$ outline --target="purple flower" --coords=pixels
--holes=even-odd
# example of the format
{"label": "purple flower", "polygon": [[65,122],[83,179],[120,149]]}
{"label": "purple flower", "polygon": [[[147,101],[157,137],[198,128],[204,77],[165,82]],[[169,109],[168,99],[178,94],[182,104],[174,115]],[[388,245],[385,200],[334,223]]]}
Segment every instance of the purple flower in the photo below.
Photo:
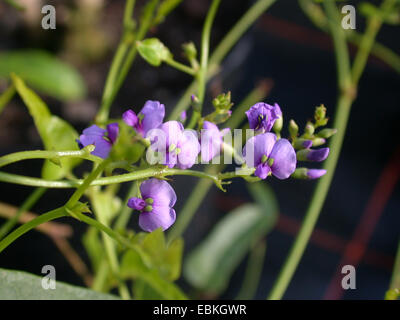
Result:
{"label": "purple flower", "polygon": [[93,125],[88,128],[86,128],[77,140],[78,145],[81,149],[89,145],[94,145],[96,149],[90,153],[94,155],[100,157],[104,159],[108,157],[110,151],[112,146],[115,142],[118,136],[119,130],[118,123],[112,123],[107,125],[107,129],[103,129],[97,126],[98,125]]}
{"label": "purple flower", "polygon": [[162,122],[164,118],[165,114],[165,106],[158,101],[154,101],[149,100],[145,104],[141,111],[140,111],[138,115],[132,110],[128,110],[124,112],[122,117],[124,122],[128,125],[133,127],[136,131],[144,137],[146,137],[148,131],[159,126]]}
{"label": "purple flower", "polygon": [[223,136],[231,130],[228,127],[220,131],[218,127],[213,123],[208,121],[204,121],[203,125],[203,129],[201,131],[201,156],[203,162],[207,162],[214,158],[215,156],[219,155],[221,150],[221,146],[223,142]]}
{"label": "purple flower", "polygon": [[296,158],[296,154],[294,149],[288,140],[284,139],[280,139],[276,142],[276,135],[272,133],[265,133],[253,137],[248,140],[243,150],[243,154],[248,167],[256,167],[255,175],[262,179],[264,179],[271,174],[272,174],[279,179],[286,179],[295,171],[297,162]]}
{"label": "purple flower", "polygon": [[282,114],[281,110],[278,104],[276,103],[272,106],[265,103],[261,102],[252,106],[246,113],[249,123],[250,129],[253,129],[262,133],[270,131],[274,124],[276,120],[280,118]]}
{"label": "purple flower", "polygon": [[308,179],[315,179],[319,178],[324,175],[325,175],[327,171],[324,169],[308,169],[307,171],[307,175]]}
{"label": "purple flower", "polygon": [[326,148],[314,149],[307,149],[301,150],[297,152],[297,157],[299,161],[308,161],[319,162],[323,161],[328,157],[330,149],[327,146]]}
{"label": "purple flower", "polygon": [[181,169],[186,169],[193,166],[200,151],[200,145],[198,141],[196,132],[193,130],[185,130],[182,124],[177,121],[168,121],[159,126],[157,130],[153,130],[149,132],[149,137],[152,143],[151,148],[155,151],[157,151],[163,155],[162,163],[170,168],[176,166]]}
{"label": "purple flower", "polygon": [[131,197],[128,201],[128,207],[140,211],[139,221],[139,225],[144,231],[151,232],[160,227],[164,230],[168,229],[175,221],[176,217],[176,213],[173,207],[177,199],[175,192],[168,182],[152,178],[141,183],[140,189],[142,198]]}

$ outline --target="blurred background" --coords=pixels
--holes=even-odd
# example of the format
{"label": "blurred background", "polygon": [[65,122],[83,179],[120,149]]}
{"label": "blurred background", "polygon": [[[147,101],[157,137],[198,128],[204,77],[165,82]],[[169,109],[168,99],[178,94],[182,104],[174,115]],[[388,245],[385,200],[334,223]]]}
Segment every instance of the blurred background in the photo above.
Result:
{"label": "blurred background", "polygon": [[[371,56],[360,82],[358,96],[352,108],[350,120],[336,174],[316,228],[303,258],[285,295],[286,299],[382,299],[388,287],[400,233],[400,201],[398,183],[400,172],[399,118],[400,90],[399,69],[395,70],[376,56]],[[6,89],[8,83],[1,75],[2,55],[18,50],[39,49],[65,62],[70,68],[54,71],[57,95],[37,89],[52,111],[72,124],[79,132],[92,122],[99,107],[104,84],[113,54],[121,35],[121,23],[125,0],[61,0],[57,1],[19,0],[27,8],[23,13],[0,0],[0,93]],[[335,62],[331,37],[314,26],[295,1],[281,0],[275,3],[244,36],[223,62],[221,73],[210,82],[206,105],[211,111],[211,99],[220,92],[232,91],[232,102],[239,103],[261,80],[271,88],[265,102],[280,104],[286,121],[293,118],[302,128],[312,116],[316,105],[323,103],[328,109],[328,116],[333,117],[337,94]],[[255,298],[264,299],[276,278],[300,226],[315,185],[313,181],[281,181],[270,177],[268,182],[276,194],[279,204],[278,222],[267,237],[267,249],[261,277]],[[160,100],[171,111],[192,78],[165,65],[158,68],[151,67],[141,58],[137,57],[111,109],[111,117],[118,118],[128,107],[138,112],[146,100]],[[66,261],[58,245],[41,232],[33,231],[22,237],[0,255],[0,267],[22,270],[39,275],[43,265],[50,264],[56,267],[58,280],[78,285],[85,285],[82,280]],[[160,38],[178,60],[182,61],[181,44],[192,40],[199,47],[203,21],[210,3],[206,0],[183,0],[182,4],[148,35]],[[186,253],[195,247],[224,215],[244,203],[252,201],[243,182],[236,179],[224,194],[213,186],[184,235]],[[41,141],[30,115],[19,98],[14,98],[4,109],[0,117],[0,154],[42,148]],[[211,50],[231,28],[253,1],[222,1],[212,32]],[[32,188],[0,183],[0,203],[19,206],[31,192]],[[72,191],[49,190],[31,211],[39,213],[52,209],[64,203]],[[376,39],[396,53],[400,53],[399,25],[384,25]],[[246,268],[246,258],[233,274],[229,287],[218,296],[199,296],[232,299],[238,294]],[[177,215],[197,179],[176,177],[173,186],[178,194]],[[32,160],[8,166],[5,171],[31,176],[40,176],[41,161]],[[347,264],[355,265],[357,273],[357,290],[341,290],[341,267]],[[71,246],[88,262],[80,240],[86,226],[66,219],[62,222],[72,226]],[[53,4],[56,9],[56,30],[42,30],[41,25],[43,4]],[[32,70],[38,61],[22,58],[17,70]],[[363,32],[365,19],[357,13],[356,31]],[[62,83],[64,72],[75,79],[72,85]],[[137,217],[132,217],[131,227],[137,230]],[[183,278],[177,282],[187,289],[187,284]],[[346,4],[358,5],[359,1],[347,1]],[[356,53],[356,47],[350,46],[351,54]],[[139,9],[146,1],[138,1]],[[81,173],[89,167],[82,166]]]}

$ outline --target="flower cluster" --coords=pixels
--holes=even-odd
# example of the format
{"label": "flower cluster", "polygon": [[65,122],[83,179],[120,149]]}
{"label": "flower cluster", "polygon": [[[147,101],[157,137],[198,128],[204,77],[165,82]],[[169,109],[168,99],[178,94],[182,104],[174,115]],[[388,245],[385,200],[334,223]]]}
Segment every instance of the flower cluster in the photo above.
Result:
{"label": "flower cluster", "polygon": [[[318,108],[318,121],[314,124],[308,123],[304,133],[301,137],[297,137],[299,131],[294,126],[294,120],[290,122],[289,131],[291,135],[291,142],[287,139],[279,137],[282,126],[282,113],[278,104],[271,105],[260,102],[251,107],[246,113],[250,128],[254,130],[254,135],[246,142],[243,152],[245,162],[244,166],[254,169],[254,175],[261,179],[266,179],[270,174],[279,179],[286,179],[293,175],[297,178],[316,179],[327,173],[322,169],[297,168],[297,161],[322,161],[326,159],[329,153],[329,148],[311,149],[311,147],[325,143],[324,136],[328,137],[334,133],[323,130],[318,135],[314,135],[315,128],[326,122]],[[123,113],[122,120],[129,126],[133,128],[137,136],[149,145],[149,150],[162,156],[161,163],[170,168],[189,169],[196,163],[200,153],[202,162],[208,162],[219,155],[224,146],[223,137],[230,132],[229,127],[220,131],[214,120],[208,121],[207,117],[202,119],[200,138],[195,130],[185,129],[183,124],[178,121],[170,121],[164,122],[165,106],[157,101],[148,101],[137,115],[132,109]],[[140,212],[139,225],[144,230],[150,232],[161,227],[164,231],[173,224],[176,218],[176,214],[173,208],[176,201],[176,194],[168,182],[152,178],[141,183],[140,188],[141,196],[130,198],[127,205],[131,208]],[[111,123],[104,130],[95,125],[85,129],[77,142],[81,148],[93,144],[95,148],[92,154],[104,158],[108,157],[112,146],[117,140],[119,132],[119,127],[117,123]],[[225,109],[225,105],[230,106],[230,96],[223,96],[216,102],[222,101]],[[186,119],[186,113],[181,115],[182,122]],[[218,114],[213,114],[210,119],[217,119]]]}

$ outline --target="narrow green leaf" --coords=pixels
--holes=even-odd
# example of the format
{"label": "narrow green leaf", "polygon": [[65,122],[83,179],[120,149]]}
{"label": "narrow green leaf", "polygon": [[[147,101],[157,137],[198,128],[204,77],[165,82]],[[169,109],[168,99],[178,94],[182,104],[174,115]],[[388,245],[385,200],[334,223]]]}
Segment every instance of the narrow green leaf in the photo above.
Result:
{"label": "narrow green leaf", "polygon": [[8,78],[11,73],[16,73],[30,85],[37,90],[42,92],[48,95],[64,101],[78,100],[84,97],[86,93],[86,86],[82,78],[74,68],[58,59],[54,56],[44,51],[38,50],[26,50],[22,51],[13,51],[0,53],[0,78]]}
{"label": "narrow green leaf", "polygon": [[121,263],[120,273],[122,278],[140,279],[148,285],[164,299],[171,300],[178,300],[187,299],[184,293],[173,283],[166,280],[161,277],[157,269],[153,268],[151,269],[146,266],[143,262],[140,256],[137,252],[130,250],[124,256]]}
{"label": "narrow green leaf", "polygon": [[[56,116],[53,116],[46,105],[37,94],[27,87],[22,79],[15,75],[12,75],[12,79],[16,89],[27,107],[34,120],[37,129],[45,147],[48,150],[62,151],[69,150],[79,150],[76,141],[78,135],[74,128],[70,124]],[[50,161],[46,161],[42,170],[42,175],[44,179],[59,179],[63,177],[74,167],[81,162],[81,159],[75,158],[65,158],[60,160],[61,168]]]}
{"label": "narrow green leaf", "polygon": [[42,284],[43,277],[36,276],[25,272],[2,269],[0,269],[0,300],[116,300],[120,298],[109,294],[100,293],[87,289],[63,283],[56,280],[56,289],[43,289]]}

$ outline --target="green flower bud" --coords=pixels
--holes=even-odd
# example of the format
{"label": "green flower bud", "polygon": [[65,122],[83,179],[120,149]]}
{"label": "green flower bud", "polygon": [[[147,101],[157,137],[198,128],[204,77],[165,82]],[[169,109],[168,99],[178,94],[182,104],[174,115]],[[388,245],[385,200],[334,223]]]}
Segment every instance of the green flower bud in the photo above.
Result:
{"label": "green flower bud", "polygon": [[289,132],[292,139],[294,139],[298,134],[299,128],[295,121],[292,119],[291,121],[290,119],[289,126]]}
{"label": "green flower bud", "polygon": [[312,140],[313,144],[312,145],[313,147],[317,147],[322,145],[326,143],[326,140],[323,138],[317,137],[313,139]]}
{"label": "green flower bud", "polygon": [[306,136],[312,136],[314,133],[315,129],[314,125],[310,122],[308,122],[305,127],[305,128],[304,132]]}
{"label": "green flower bud", "polygon": [[185,57],[187,58],[189,62],[191,62],[197,58],[197,50],[193,42],[189,42],[182,45]]}
{"label": "green flower bud", "polygon": [[231,93],[230,90],[227,94],[223,93],[219,95],[215,98],[213,100],[213,102],[212,102],[216,110],[221,110],[219,109],[225,110],[229,110],[233,105],[233,103],[231,103]]}
{"label": "green flower bud", "polygon": [[313,141],[308,139],[298,138],[294,141],[293,146],[296,150],[306,149],[310,148],[313,144]]}
{"label": "green flower bud", "polygon": [[320,106],[316,107],[315,112],[315,113],[314,117],[316,122],[320,122],[318,121],[325,119],[326,115],[326,108],[322,103]]}
{"label": "green flower bud", "polygon": [[325,138],[325,139],[329,138],[335,134],[337,133],[337,129],[326,128],[320,131],[316,134],[318,137]]}
{"label": "green flower bud", "polygon": [[274,132],[278,135],[281,131],[283,126],[283,118],[282,116],[276,120],[273,126],[273,128]]}

